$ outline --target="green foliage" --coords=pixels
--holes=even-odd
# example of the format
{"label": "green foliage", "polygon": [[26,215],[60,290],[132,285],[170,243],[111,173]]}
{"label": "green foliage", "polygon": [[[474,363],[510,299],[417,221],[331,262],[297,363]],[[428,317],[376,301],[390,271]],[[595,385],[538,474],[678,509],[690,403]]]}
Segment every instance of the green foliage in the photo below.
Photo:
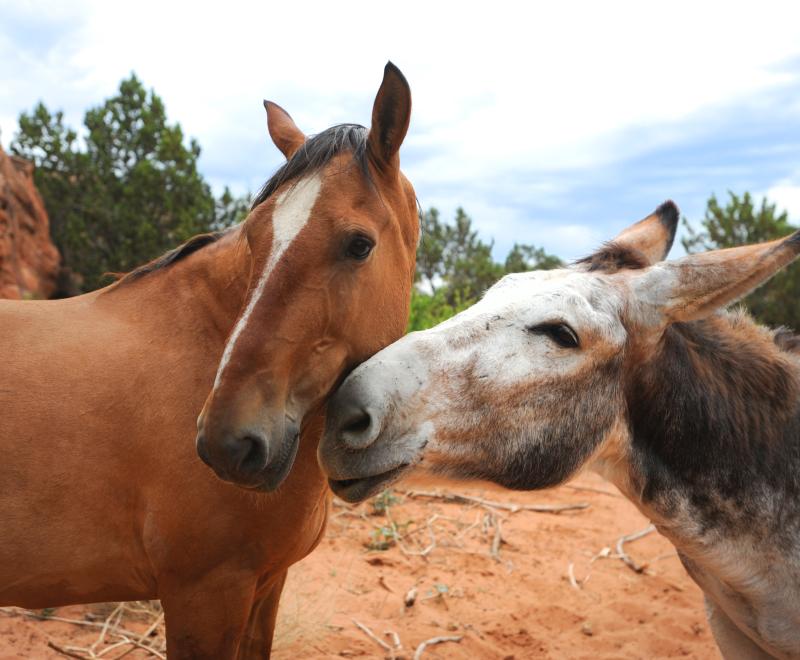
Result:
{"label": "green foliage", "polygon": [[[747,191],[740,197],[729,191],[729,200],[726,206],[721,206],[714,194],[708,201],[705,213],[698,232],[693,228],[685,217],[681,220],[688,236],[682,240],[684,248],[691,253],[768,241],[787,236],[797,229],[789,223],[787,212],[778,213],[775,204],[771,204],[764,198],[758,207]],[[792,264],[742,301],[757,321],[773,327],[784,325],[800,331],[800,306],[797,302],[800,298],[800,265]]]}
{"label": "green foliage", "polygon": [[372,512],[375,515],[383,515],[393,506],[401,501],[394,493],[393,489],[385,489],[371,500]]}
{"label": "green foliage", "polygon": [[104,273],[129,270],[196,234],[208,231],[241,217],[243,201],[234,199],[228,190],[218,202],[197,169],[200,147],[193,139],[186,144],[179,124],[168,124],[162,100],[152,91],[148,92],[134,74],[121,83],[117,94],[84,114],[85,139],[79,141],[75,130],[65,125],[62,112],[51,113],[41,101],[30,114],[22,113],[19,119],[19,131],[11,145],[13,152],[33,162],[35,166],[35,181],[50,216],[52,238],[62,254],[64,265],[83,276],[82,289],[89,290],[102,284]]}
{"label": "green foliage", "polygon": [[470,306],[474,301],[458,299],[453,305],[448,301],[445,290],[441,289],[432,294],[426,294],[415,287],[412,291],[411,304],[411,309],[408,328],[409,332],[427,329],[438,324]]}
{"label": "green foliage", "polygon": [[471,219],[462,208],[457,209],[453,223],[443,222],[437,209],[432,208],[421,214],[422,239],[417,252],[417,269],[416,278],[419,285],[412,293],[409,331],[421,330],[434,326],[475,303],[489,287],[505,274],[536,269],[551,269],[564,265],[559,258],[531,245],[515,244],[503,264],[494,262],[492,255],[493,244],[483,242],[473,228]]}

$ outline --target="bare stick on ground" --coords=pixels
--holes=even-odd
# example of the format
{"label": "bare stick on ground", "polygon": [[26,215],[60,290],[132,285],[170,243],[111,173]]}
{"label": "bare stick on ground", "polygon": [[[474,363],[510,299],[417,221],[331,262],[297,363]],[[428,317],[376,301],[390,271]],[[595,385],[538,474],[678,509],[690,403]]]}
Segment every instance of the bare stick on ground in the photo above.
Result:
{"label": "bare stick on ground", "polygon": [[498,502],[456,493],[446,493],[430,491],[407,491],[403,494],[409,497],[424,497],[459,503],[477,504],[489,508],[506,510],[513,514],[519,511],[526,511],[556,514],[567,511],[588,509],[590,505],[584,502],[575,504],[557,505],[535,504],[522,504]]}
{"label": "bare stick on ground", "polygon": [[413,656],[413,660],[420,660],[425,649],[429,646],[449,642],[454,642],[458,643],[462,640],[463,636],[439,636],[426,640],[419,644]]}
{"label": "bare stick on ground", "polygon": [[395,656],[395,649],[385,642],[372,632],[370,628],[357,620],[352,619],[353,623],[371,639],[385,650],[393,657]]}
{"label": "bare stick on ground", "polygon": [[617,540],[616,547],[618,557],[635,572],[640,574],[644,572],[647,567],[647,563],[639,564],[629,555],[625,552],[623,547],[625,543],[637,540],[655,531],[655,526],[651,524],[646,528],[637,532],[622,536]]}

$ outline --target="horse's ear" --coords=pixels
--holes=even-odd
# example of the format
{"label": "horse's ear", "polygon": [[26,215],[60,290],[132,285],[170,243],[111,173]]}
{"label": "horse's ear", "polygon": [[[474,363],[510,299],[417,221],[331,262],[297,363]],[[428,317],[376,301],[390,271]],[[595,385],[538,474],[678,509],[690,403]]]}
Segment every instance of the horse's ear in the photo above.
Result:
{"label": "horse's ear", "polygon": [[705,317],[743,297],[768,280],[800,254],[800,230],[788,237],[765,243],[719,250],[688,256],[672,262],[665,262],[647,269],[634,277],[633,286],[637,313],[648,318],[649,322],[664,323],[694,320]]}
{"label": "horse's ear", "polygon": [[645,268],[665,259],[673,243],[679,218],[679,209],[671,200],[663,203],[649,216],[625,229],[615,238],[590,256],[578,261],[578,265],[592,271],[614,271],[625,268]]}
{"label": "horse's ear", "polygon": [[288,160],[306,140],[306,136],[298,128],[288,113],[280,106],[270,101],[265,100],[264,104],[267,114],[267,120],[269,133],[274,143]]}
{"label": "horse's ear", "polygon": [[383,80],[376,96],[372,113],[372,123],[369,134],[368,147],[372,161],[381,169],[399,168],[398,152],[408,130],[411,111],[411,95],[409,85],[400,70],[393,63],[389,62],[385,66]]}

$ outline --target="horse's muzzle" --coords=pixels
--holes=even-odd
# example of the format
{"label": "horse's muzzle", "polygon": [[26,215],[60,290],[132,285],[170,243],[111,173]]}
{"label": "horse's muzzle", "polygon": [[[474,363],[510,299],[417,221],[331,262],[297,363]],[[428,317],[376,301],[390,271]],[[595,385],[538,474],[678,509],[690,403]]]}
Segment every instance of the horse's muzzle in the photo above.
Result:
{"label": "horse's muzzle", "polygon": [[197,432],[196,447],[198,455],[217,475],[221,479],[251,490],[273,491],[284,481],[293,465],[299,445],[299,430],[296,425],[287,420],[281,431],[270,436],[262,432],[251,429],[239,431],[228,431],[211,441],[202,428]]}

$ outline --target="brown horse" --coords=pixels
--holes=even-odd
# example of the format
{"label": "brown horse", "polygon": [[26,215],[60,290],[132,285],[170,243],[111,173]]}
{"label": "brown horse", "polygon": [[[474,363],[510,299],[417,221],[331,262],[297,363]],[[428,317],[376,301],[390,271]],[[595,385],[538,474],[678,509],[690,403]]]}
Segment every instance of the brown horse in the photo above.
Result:
{"label": "brown horse", "polygon": [[[411,104],[409,88],[399,69],[388,63],[374,104],[371,129],[344,124],[307,139],[280,107],[266,102],[270,135],[288,160],[264,187],[245,223],[219,234],[198,237],[102,290],[60,302],[0,302],[0,520],[0,603],[34,608],[83,602],[161,598],[165,611],[170,658],[247,658],[269,655],[278,601],[288,567],[314,549],[324,529],[328,503],[327,485],[315,459],[325,397],[351,368],[404,333],[418,238],[418,216],[414,191],[400,171],[398,151],[408,128]],[[252,491],[221,481],[200,461],[195,450],[196,419],[202,408],[196,449],[221,476]]]}
{"label": "brown horse", "polygon": [[566,269],[506,276],[470,309],[431,330],[407,336],[367,361],[351,374],[329,403],[329,423],[319,451],[335,492],[349,500],[363,499],[402,475],[418,471],[464,479],[486,479],[514,489],[537,489],[561,484],[587,465],[607,477],[674,543],[689,574],[704,591],[712,630],[725,658],[800,658],[800,353],[796,337],[757,326],[745,315],[720,310],[762,283],[800,254],[800,232],[775,242],[689,256],[674,262],[662,262],[672,242],[678,218],[677,208],[670,202],[590,257]]}

